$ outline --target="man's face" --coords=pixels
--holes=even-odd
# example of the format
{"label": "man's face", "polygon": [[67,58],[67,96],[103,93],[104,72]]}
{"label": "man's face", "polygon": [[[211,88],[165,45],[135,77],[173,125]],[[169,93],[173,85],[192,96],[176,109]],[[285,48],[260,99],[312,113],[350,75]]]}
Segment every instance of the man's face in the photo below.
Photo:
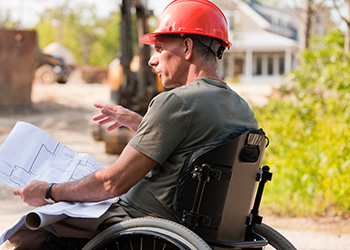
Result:
{"label": "man's face", "polygon": [[173,88],[181,86],[186,84],[187,79],[188,63],[184,58],[184,52],[183,39],[173,38],[166,38],[157,38],[155,45],[155,52],[148,62],[149,65],[154,68],[157,74],[162,80],[162,85],[166,88]]}

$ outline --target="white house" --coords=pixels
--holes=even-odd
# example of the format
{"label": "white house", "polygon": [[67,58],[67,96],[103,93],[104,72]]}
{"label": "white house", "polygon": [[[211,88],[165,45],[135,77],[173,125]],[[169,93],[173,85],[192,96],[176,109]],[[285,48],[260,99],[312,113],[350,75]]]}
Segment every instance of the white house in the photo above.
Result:
{"label": "white house", "polygon": [[219,63],[219,71],[220,75],[231,81],[245,83],[283,83],[282,74],[283,75],[296,67],[296,54],[298,51],[298,27],[299,23],[291,10],[282,9],[267,7],[262,5],[255,0],[213,0],[223,11],[228,20],[230,28],[230,40],[233,45],[231,49],[225,52],[223,58]]}

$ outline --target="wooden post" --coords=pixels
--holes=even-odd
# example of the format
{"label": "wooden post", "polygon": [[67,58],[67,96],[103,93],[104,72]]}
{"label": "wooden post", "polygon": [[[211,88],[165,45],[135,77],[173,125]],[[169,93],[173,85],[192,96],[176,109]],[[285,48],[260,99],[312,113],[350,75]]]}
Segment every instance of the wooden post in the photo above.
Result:
{"label": "wooden post", "polygon": [[32,105],[31,98],[32,83],[34,76],[34,72],[36,68],[37,64],[36,58],[37,54],[37,39],[36,32],[34,31],[12,30],[0,29],[0,105],[0,109],[5,110],[17,110],[23,108],[27,108]]}

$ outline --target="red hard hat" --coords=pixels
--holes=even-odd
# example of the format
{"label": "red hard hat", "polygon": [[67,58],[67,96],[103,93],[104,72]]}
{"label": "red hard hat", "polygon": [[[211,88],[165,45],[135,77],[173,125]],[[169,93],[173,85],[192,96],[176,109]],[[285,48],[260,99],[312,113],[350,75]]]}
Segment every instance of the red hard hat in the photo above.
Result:
{"label": "red hard hat", "polygon": [[157,27],[155,31],[144,35],[139,38],[142,43],[153,45],[158,35],[171,34],[181,34],[179,35],[190,34],[199,35],[218,39],[222,41],[222,45],[227,49],[231,48],[231,43],[228,39],[228,26],[226,18],[220,9],[213,3],[207,0],[175,0],[168,5],[163,11],[159,19]]}

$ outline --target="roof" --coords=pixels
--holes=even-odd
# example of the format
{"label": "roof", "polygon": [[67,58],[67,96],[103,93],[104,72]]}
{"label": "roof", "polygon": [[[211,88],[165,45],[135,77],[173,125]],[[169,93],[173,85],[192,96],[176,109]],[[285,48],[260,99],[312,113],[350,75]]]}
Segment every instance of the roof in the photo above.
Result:
{"label": "roof", "polygon": [[265,6],[261,4],[255,0],[230,0],[236,4],[237,8],[264,30],[273,32],[296,40],[297,38],[297,31],[298,25],[297,18],[293,9],[288,8],[276,8]]}
{"label": "roof", "polygon": [[263,28],[266,29],[270,27],[270,22],[269,24],[268,20],[255,10],[252,6],[245,2],[244,1],[236,0],[237,7],[248,16],[252,19],[255,20],[256,23]]}
{"label": "roof", "polygon": [[242,32],[238,34],[238,38],[232,39],[233,51],[244,51],[250,49],[253,51],[283,51],[287,49],[297,49],[298,45],[297,41],[271,32],[256,30],[258,31],[250,31]]}

